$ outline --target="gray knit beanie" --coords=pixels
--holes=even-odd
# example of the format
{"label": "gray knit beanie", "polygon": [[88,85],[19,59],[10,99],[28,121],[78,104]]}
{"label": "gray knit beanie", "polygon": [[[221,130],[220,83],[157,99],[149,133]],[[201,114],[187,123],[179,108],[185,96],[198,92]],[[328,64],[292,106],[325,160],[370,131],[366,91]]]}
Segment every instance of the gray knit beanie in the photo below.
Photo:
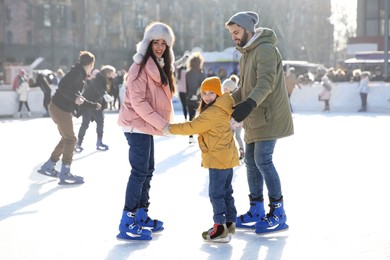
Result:
{"label": "gray knit beanie", "polygon": [[234,15],[230,18],[228,22],[226,22],[226,26],[232,23],[234,23],[243,28],[253,33],[254,33],[255,29],[255,24],[256,26],[259,20],[259,17],[257,13],[250,11],[242,11],[244,12],[239,12]]}

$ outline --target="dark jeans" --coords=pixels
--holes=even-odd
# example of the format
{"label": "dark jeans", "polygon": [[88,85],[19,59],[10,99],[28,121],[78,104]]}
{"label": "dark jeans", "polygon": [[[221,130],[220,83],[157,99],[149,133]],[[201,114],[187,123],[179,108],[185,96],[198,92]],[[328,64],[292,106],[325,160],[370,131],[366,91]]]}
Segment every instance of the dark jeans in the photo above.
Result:
{"label": "dark jeans", "polygon": [[198,101],[188,100],[187,99],[187,104],[189,116],[189,120],[192,121],[196,114],[197,108],[198,110],[199,103]]}
{"label": "dark jeans", "polygon": [[360,93],[361,101],[361,108],[362,110],[366,110],[367,108],[367,98],[368,94],[366,93]]}
{"label": "dark jeans", "polygon": [[103,111],[102,109],[98,110],[86,109],[83,111],[82,118],[82,122],[78,135],[78,143],[80,146],[82,142],[86,133],[87,128],[88,129],[90,122],[95,121],[96,123],[96,131],[98,138],[102,138],[103,134],[104,124],[104,116]]}
{"label": "dark jeans", "polygon": [[188,113],[187,106],[187,102],[186,93],[184,92],[179,92],[179,97],[182,105],[183,113],[183,114],[185,118],[186,121],[187,119]]}
{"label": "dark jeans", "polygon": [[30,109],[27,101],[19,101],[19,105],[18,112],[21,112],[23,104],[24,104],[28,112],[29,111],[30,113]]}
{"label": "dark jeans", "polygon": [[236,222],[237,212],[234,203],[232,183],[233,173],[233,169],[215,169],[209,168],[209,195],[213,210],[214,215],[213,216],[214,223],[219,224],[223,224],[227,222]]}
{"label": "dark jeans", "polygon": [[154,139],[152,135],[136,133],[124,133],[129,146],[129,160],[131,167],[131,171],[127,185],[124,210],[134,212],[139,208],[148,207],[149,203],[149,197],[150,183],[153,176],[154,168]]}

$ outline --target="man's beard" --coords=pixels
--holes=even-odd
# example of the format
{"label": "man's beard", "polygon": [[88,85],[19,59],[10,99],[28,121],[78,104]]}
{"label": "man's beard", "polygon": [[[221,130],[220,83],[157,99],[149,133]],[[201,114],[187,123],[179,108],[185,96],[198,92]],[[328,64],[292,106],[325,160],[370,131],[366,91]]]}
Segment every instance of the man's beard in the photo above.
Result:
{"label": "man's beard", "polygon": [[244,33],[241,40],[238,45],[239,47],[243,47],[247,44],[248,40],[248,35],[247,31],[244,31]]}

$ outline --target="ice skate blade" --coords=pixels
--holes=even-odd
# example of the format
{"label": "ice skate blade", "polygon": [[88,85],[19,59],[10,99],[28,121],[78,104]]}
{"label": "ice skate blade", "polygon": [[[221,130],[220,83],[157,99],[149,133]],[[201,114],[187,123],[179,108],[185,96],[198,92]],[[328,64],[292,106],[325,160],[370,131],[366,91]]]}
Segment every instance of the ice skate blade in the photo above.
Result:
{"label": "ice skate blade", "polygon": [[75,148],[74,152],[77,153],[81,153],[84,149],[80,147],[81,148]]}
{"label": "ice skate blade", "polygon": [[256,228],[255,233],[258,235],[262,235],[273,234],[286,231],[290,228],[289,227],[286,223],[282,223],[284,224],[275,225],[275,227],[265,228],[267,229]]}
{"label": "ice skate blade", "polygon": [[55,174],[52,174],[48,172],[41,169],[37,170],[37,172],[43,175],[55,178],[58,178],[59,172],[56,171]]}
{"label": "ice skate blade", "polygon": [[236,223],[236,228],[241,229],[253,229],[257,228],[255,226],[255,222],[251,222],[247,223]]}
{"label": "ice skate blade", "polygon": [[[156,228],[148,229],[154,233],[156,232],[160,232],[164,230],[164,227],[158,227],[160,228]],[[147,229],[149,228],[145,227],[143,228],[147,228]]]}
{"label": "ice skate blade", "polygon": [[229,243],[231,239],[231,235],[229,233],[229,235],[223,238],[207,239],[202,239],[206,242],[213,243]]}
{"label": "ice skate blade", "polygon": [[82,178],[78,178],[74,180],[61,179],[63,180],[60,179],[60,183],[59,181],[58,185],[79,185],[84,183],[84,179]]}
{"label": "ice skate blade", "polygon": [[106,151],[110,149],[107,147],[96,147],[96,150],[102,151]]}
{"label": "ice skate blade", "polygon": [[152,240],[152,237],[147,235],[136,235],[129,233],[123,232],[121,232],[116,236],[117,240],[122,241],[128,242],[131,241],[147,241]]}

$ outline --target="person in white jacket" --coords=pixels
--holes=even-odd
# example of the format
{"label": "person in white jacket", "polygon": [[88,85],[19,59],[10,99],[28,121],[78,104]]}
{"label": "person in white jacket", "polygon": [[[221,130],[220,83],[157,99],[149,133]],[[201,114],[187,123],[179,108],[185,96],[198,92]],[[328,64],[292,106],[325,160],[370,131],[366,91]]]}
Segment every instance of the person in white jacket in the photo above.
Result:
{"label": "person in white jacket", "polygon": [[28,95],[30,88],[27,78],[28,77],[22,76],[24,77],[19,77],[19,85],[16,89],[17,94],[18,92],[19,98],[19,107],[15,117],[21,117],[21,112],[24,104],[25,108],[26,106],[28,117],[31,117],[31,111],[28,102]]}
{"label": "person in white jacket", "polygon": [[361,108],[357,111],[360,112],[366,112],[367,110],[367,98],[369,90],[369,88],[368,86],[370,73],[367,71],[363,71],[365,72],[362,72],[360,81],[358,87],[361,99]]}

